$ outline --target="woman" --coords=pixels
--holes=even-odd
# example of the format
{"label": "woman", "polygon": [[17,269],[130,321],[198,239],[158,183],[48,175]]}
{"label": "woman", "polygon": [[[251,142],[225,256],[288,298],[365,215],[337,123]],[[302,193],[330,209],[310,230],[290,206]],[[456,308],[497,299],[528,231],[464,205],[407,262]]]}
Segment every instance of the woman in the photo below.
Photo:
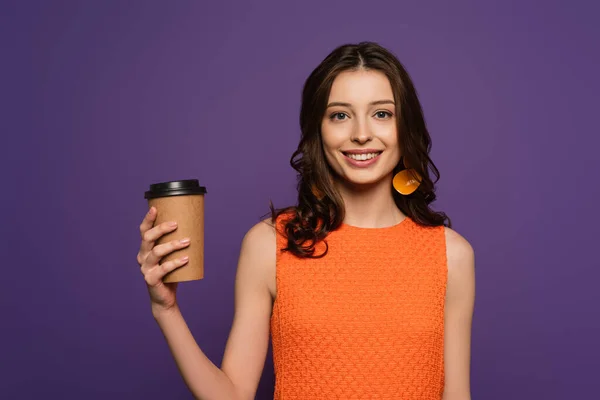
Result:
{"label": "woman", "polygon": [[463,400],[470,399],[470,336],[474,297],[474,253],[468,241],[451,229],[448,217],[428,207],[435,198],[430,168],[438,179],[440,175],[429,157],[431,142],[416,92],[406,70],[390,52],[373,42],[337,47],[310,75],[304,86],[300,119],[302,139],[290,162],[299,174],[298,205],[279,210],[271,209],[271,218],[254,225],[242,241],[235,286],[235,316],[220,369],[212,363],[197,345],[177,306],[174,285],[161,283],[162,276],[186,263],[186,259],[159,265],[160,258],[188,244],[174,242],[153,246],[159,237],[177,228],[165,223],[152,227],[157,211],[152,207],[140,226],[142,241],[138,259],[150,293],[153,314],[164,334],[184,380],[197,399],[254,399],[272,334],[276,399],[320,399],[381,398]]}

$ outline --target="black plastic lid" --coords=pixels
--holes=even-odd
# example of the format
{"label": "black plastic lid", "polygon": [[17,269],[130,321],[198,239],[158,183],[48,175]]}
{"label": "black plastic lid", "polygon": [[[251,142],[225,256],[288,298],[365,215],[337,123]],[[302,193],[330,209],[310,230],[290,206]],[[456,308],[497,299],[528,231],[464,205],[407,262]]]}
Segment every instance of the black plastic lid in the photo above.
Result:
{"label": "black plastic lid", "polygon": [[165,182],[153,184],[150,185],[150,190],[145,192],[145,198],[147,199],[170,196],[187,195],[202,195],[206,193],[206,188],[199,185],[198,179],[192,179],[190,180],[184,180]]}

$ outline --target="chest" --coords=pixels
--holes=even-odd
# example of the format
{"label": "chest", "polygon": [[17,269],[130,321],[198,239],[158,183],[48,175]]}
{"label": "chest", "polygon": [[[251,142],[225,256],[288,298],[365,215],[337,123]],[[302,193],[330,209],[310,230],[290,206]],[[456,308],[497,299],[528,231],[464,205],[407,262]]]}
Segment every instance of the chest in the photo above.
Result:
{"label": "chest", "polygon": [[348,259],[337,263],[317,262],[280,266],[287,269],[277,275],[277,304],[279,321],[292,334],[301,337],[320,337],[335,336],[341,332],[350,333],[359,331],[363,334],[396,335],[400,332],[419,334],[431,333],[439,328],[443,314],[445,295],[445,270],[442,265],[429,259],[423,262],[408,262],[400,256],[390,261],[371,259]]}

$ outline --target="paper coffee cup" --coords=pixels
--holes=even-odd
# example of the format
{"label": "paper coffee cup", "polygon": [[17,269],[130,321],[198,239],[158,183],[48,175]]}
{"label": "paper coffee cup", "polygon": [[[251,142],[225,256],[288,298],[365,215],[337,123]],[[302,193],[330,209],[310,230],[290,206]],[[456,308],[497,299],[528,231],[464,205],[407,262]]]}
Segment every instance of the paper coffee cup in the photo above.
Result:
{"label": "paper coffee cup", "polygon": [[153,206],[157,209],[157,217],[154,224],[156,226],[167,221],[176,221],[178,225],[175,231],[165,234],[156,242],[155,246],[172,241],[189,237],[192,242],[185,248],[177,250],[162,258],[161,264],[187,255],[190,259],[186,264],[165,275],[162,282],[179,282],[203,279],[204,275],[204,197],[207,188],[200,186],[198,180],[192,179],[151,184],[149,190],[145,192],[145,197],[148,201],[149,208]]}

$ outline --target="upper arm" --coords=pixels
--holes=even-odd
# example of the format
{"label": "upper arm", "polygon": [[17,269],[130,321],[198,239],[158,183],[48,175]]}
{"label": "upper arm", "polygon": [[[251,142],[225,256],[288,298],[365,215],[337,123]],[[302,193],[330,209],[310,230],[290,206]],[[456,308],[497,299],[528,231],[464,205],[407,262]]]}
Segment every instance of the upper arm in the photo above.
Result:
{"label": "upper arm", "polygon": [[445,228],[448,275],[445,310],[444,355],[445,375],[444,400],[462,399],[470,399],[470,364],[471,330],[475,296],[475,276],[474,253],[473,248],[465,238],[449,228]]}
{"label": "upper arm", "polygon": [[272,299],[268,284],[269,276],[275,273],[276,243],[275,230],[269,222],[263,221],[252,227],[243,238],[239,257],[235,283],[235,311],[231,331],[226,345],[221,368],[233,383],[240,398],[245,399],[254,399],[258,384],[263,370],[268,348],[270,328],[270,319],[272,308]]}

